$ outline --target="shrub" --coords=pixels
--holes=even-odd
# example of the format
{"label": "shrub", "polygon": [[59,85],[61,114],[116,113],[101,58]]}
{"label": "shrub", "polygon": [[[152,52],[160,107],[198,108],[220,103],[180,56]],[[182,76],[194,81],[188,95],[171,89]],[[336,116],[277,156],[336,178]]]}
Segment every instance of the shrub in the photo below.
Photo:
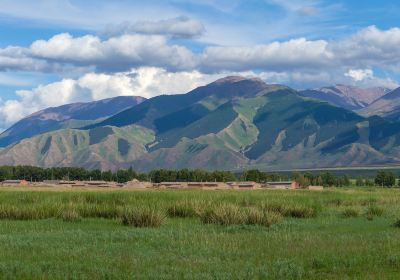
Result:
{"label": "shrub", "polygon": [[137,207],[135,208],[126,208],[122,211],[120,219],[122,224],[137,227],[159,227],[164,223],[165,219],[165,214],[153,208],[147,207]]}
{"label": "shrub", "polygon": [[358,209],[352,208],[348,208],[344,209],[342,213],[343,217],[349,218],[352,217],[358,217],[360,213]]}

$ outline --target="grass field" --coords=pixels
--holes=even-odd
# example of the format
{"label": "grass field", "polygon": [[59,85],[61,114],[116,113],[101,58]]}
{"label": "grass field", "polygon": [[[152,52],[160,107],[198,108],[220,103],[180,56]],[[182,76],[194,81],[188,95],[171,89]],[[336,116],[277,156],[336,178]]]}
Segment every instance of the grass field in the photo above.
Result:
{"label": "grass field", "polygon": [[3,188],[0,192],[0,279],[400,279],[400,228],[394,225],[400,218],[400,189],[333,189],[317,192],[302,190],[239,190],[215,191],[193,190],[83,190],[37,188],[29,189]]}

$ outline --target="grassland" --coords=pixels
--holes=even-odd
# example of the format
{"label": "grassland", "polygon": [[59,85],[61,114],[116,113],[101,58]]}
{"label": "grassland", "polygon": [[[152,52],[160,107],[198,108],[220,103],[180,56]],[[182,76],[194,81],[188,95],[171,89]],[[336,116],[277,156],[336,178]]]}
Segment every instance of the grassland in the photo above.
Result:
{"label": "grassland", "polygon": [[42,188],[30,189],[2,188],[0,194],[0,279],[223,279],[400,279],[400,189],[333,189],[320,192],[297,190],[208,191],[200,190],[102,190],[54,189]]}

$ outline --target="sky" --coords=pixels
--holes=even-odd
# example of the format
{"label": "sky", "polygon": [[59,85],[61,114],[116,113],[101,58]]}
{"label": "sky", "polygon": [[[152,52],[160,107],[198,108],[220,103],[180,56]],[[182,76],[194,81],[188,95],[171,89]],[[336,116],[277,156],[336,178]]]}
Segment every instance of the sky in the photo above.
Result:
{"label": "sky", "polygon": [[285,84],[297,89],[313,88],[335,84],[347,84],[365,87],[381,86],[395,89],[400,81],[400,24],[398,20],[400,5],[396,0],[350,0],[346,1],[310,0],[168,0],[161,1],[94,0],[1,0],[0,5],[0,132],[20,119],[38,110],[74,102],[84,102],[122,95],[140,95],[148,98],[162,94],[184,93],[194,88],[228,75],[256,76],[269,83]]}

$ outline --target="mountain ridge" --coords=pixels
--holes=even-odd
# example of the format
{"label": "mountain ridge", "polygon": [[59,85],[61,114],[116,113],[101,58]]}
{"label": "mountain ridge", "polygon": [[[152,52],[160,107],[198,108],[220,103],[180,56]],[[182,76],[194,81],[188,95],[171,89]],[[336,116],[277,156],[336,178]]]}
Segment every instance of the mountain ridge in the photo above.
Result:
{"label": "mountain ridge", "polygon": [[338,107],[327,102],[302,96],[296,91],[284,85],[269,85],[258,79],[249,79],[235,76],[221,79],[207,85],[196,88],[185,94],[173,95],[164,95],[151,98],[94,124],[76,129],[67,128],[46,133],[22,140],[0,151],[0,164],[26,164],[44,166],[65,166],[70,165],[90,168],[113,169],[132,167],[140,171],[147,171],[156,168],[192,168],[241,170],[249,168],[270,169],[307,168],[391,164],[400,163],[400,123],[389,122],[378,116],[364,117],[346,108]]}
{"label": "mountain ridge", "polygon": [[38,134],[63,128],[78,128],[87,124],[114,114],[122,110],[140,103],[144,101],[146,98],[135,96],[121,96],[117,97],[90,102],[83,102],[67,104],[55,107],[50,107],[34,113],[22,119],[0,134],[0,147],[5,147],[20,140],[34,136]]}

